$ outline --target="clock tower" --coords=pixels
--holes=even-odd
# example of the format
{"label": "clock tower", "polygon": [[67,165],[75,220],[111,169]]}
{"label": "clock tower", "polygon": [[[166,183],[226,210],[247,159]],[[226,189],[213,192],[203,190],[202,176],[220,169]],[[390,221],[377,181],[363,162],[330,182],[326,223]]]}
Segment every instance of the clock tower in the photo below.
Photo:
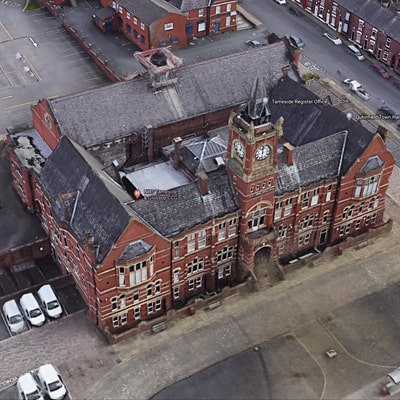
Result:
{"label": "clock tower", "polygon": [[269,258],[276,259],[276,236],[273,226],[274,195],[278,169],[278,155],[277,151],[279,139],[282,135],[283,117],[279,118],[274,126],[270,120],[271,116],[268,105],[267,87],[265,78],[258,78],[254,83],[249,101],[241,106],[238,113],[232,112],[229,121],[229,136],[226,160],[226,167],[234,185],[238,203],[241,209],[240,240],[238,259],[239,259],[239,271],[243,280],[249,273],[254,275],[254,263],[255,255],[260,249],[265,248]]}

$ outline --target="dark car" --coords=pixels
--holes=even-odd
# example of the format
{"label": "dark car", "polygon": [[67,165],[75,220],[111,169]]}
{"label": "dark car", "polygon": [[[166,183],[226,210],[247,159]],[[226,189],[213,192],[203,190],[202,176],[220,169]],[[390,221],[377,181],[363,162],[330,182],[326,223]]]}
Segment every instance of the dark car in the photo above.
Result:
{"label": "dark car", "polygon": [[382,76],[383,78],[388,79],[390,78],[390,76],[388,72],[385,68],[378,64],[374,64],[373,66],[372,64],[372,68]]}
{"label": "dark car", "polygon": [[289,12],[290,12],[294,15],[299,17],[303,16],[303,14],[300,10],[295,7],[292,6],[288,8]]}
{"label": "dark car", "polygon": [[290,36],[289,37],[290,43],[295,47],[301,49],[299,48],[303,48],[305,45],[301,38],[297,36],[293,35],[292,35]]}
{"label": "dark car", "polygon": [[396,115],[396,112],[387,106],[383,106],[378,109],[378,114],[392,117]]}

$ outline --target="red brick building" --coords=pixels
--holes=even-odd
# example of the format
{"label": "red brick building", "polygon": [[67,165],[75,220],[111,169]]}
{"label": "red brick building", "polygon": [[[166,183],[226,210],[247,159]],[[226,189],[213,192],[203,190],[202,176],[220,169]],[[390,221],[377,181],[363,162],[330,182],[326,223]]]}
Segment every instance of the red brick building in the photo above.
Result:
{"label": "red brick building", "polygon": [[[131,91],[133,83],[122,83],[67,97],[62,101],[46,100],[33,107],[36,130],[8,137],[8,149],[16,189],[21,182],[26,201],[40,217],[44,228],[49,235],[54,257],[64,272],[70,272],[89,308],[89,316],[109,337],[163,315],[173,308],[177,309],[244,280],[250,275],[257,280],[266,275],[271,279],[284,272],[287,261],[316,251],[385,223],[383,218],[385,194],[395,160],[385,146],[385,130],[372,134],[290,78],[291,70],[276,57],[267,78],[261,75],[257,63],[264,65],[266,49],[249,51],[245,61],[239,53],[209,64],[224,69],[224,64],[236,61],[237,75],[233,78],[250,88],[245,101],[233,86],[228,94],[231,112],[225,124],[216,131],[202,127],[199,135],[190,135],[181,125],[184,114],[190,122],[185,104],[185,85],[193,86],[193,75],[182,74],[179,89],[172,82],[157,88],[158,118],[163,117],[163,99],[172,113],[171,100],[182,121],[173,123],[175,135],[164,145],[161,138],[152,137],[154,156],[149,163],[134,164],[132,158],[116,159],[116,154],[127,148],[117,124],[113,132],[119,136],[102,141],[109,132],[97,132],[98,153],[87,143],[90,123],[96,128],[98,122],[79,105],[92,101],[93,105],[109,91],[110,106],[128,130],[122,115],[118,115],[118,101],[111,101]],[[207,94],[214,100],[214,93],[197,84],[197,111],[203,110]],[[213,113],[228,105],[222,93],[208,110],[210,121]],[[110,115],[105,106],[102,111],[103,130]],[[218,74],[219,84],[227,88],[227,78]],[[137,84],[144,106],[148,105],[143,89]],[[280,48],[278,43],[268,49],[269,56]],[[156,97],[147,82],[143,80],[151,98]],[[189,67],[194,73],[198,71],[195,65]],[[71,120],[70,107],[76,115]],[[275,78],[278,68],[284,70]],[[200,115],[192,115],[195,122]]]}
{"label": "red brick building", "polygon": [[296,2],[320,20],[345,37],[359,47],[387,66],[391,68],[398,74],[400,74],[400,17],[386,8],[381,6],[379,2],[374,0],[296,0]]}

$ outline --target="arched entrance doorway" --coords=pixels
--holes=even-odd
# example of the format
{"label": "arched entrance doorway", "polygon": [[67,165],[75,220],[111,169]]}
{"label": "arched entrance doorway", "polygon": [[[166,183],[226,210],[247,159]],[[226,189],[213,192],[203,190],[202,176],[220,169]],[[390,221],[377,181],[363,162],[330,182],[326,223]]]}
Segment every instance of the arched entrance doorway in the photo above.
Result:
{"label": "arched entrance doorway", "polygon": [[260,283],[265,282],[269,284],[274,284],[281,280],[281,274],[275,260],[271,256],[271,247],[268,246],[260,248],[255,254],[254,257],[254,273],[257,279]]}

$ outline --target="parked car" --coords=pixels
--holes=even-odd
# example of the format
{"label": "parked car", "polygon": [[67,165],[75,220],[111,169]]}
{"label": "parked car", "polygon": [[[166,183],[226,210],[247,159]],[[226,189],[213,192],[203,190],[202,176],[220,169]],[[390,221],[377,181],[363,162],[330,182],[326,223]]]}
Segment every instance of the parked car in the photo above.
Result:
{"label": "parked car", "polygon": [[342,43],[341,39],[335,35],[329,32],[326,32],[322,34],[324,36],[331,41],[336,45],[341,45]]}
{"label": "parked car", "polygon": [[356,91],[360,88],[362,88],[362,84],[357,81],[352,79],[346,78],[343,82],[348,85],[349,85],[350,90],[355,91]]}
{"label": "parked car", "polygon": [[43,325],[45,321],[45,317],[37,301],[32,293],[27,293],[22,296],[20,300],[20,305],[23,312],[25,316],[31,324],[35,326],[39,326]]}
{"label": "parked car", "polygon": [[348,45],[347,47],[347,51],[354,56],[360,61],[364,61],[365,59],[364,55],[361,52],[356,46],[352,45]]}
{"label": "parked car", "polygon": [[390,78],[390,76],[388,72],[385,68],[378,64],[373,64],[372,67],[375,71],[379,73],[383,78],[388,79]]}
{"label": "parked car", "polygon": [[10,300],[3,304],[3,313],[7,324],[9,328],[12,333],[18,333],[22,331],[25,326],[24,320],[22,315],[15,300]]}
{"label": "parked car", "polygon": [[262,43],[256,40],[247,40],[246,43],[247,44],[251,47],[261,47],[262,45]]}
{"label": "parked car", "polygon": [[275,2],[281,5],[285,5],[286,4],[286,0],[275,0]]}
{"label": "parked car", "polygon": [[298,48],[303,48],[305,45],[301,38],[299,37],[294,35],[290,35],[289,38],[290,43],[295,47]]}
{"label": "parked car", "polygon": [[386,116],[388,116],[392,117],[396,115],[396,112],[394,110],[387,106],[383,106],[378,109],[378,114]]}
{"label": "parked car", "polygon": [[62,314],[62,309],[58,300],[52,288],[49,284],[43,286],[38,290],[38,294],[40,305],[47,315],[52,318],[59,318]]}
{"label": "parked car", "polygon": [[33,376],[29,373],[26,373],[18,378],[16,387],[17,385],[18,396],[19,400],[43,400],[43,394],[41,389]]}
{"label": "parked car", "polygon": [[64,398],[67,392],[67,390],[63,382],[59,373],[56,369],[52,364],[46,364],[39,367],[38,372],[38,377],[44,393],[49,396],[51,400],[60,400]]}
{"label": "parked car", "polygon": [[289,12],[296,16],[300,17],[304,15],[303,14],[298,8],[292,6],[288,8]]}

